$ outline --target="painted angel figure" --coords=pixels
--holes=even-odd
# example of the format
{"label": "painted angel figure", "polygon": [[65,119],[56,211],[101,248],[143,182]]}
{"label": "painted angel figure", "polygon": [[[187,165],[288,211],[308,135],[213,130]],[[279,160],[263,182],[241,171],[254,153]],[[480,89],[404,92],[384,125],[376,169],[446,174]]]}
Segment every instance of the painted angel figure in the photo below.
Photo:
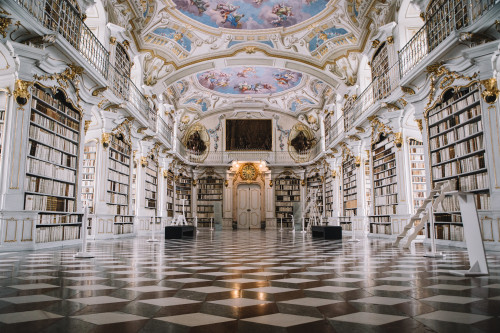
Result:
{"label": "painted angel figure", "polygon": [[274,5],[272,9],[272,13],[276,15],[278,18],[270,22],[276,26],[280,26],[285,22],[287,21],[288,17],[289,17],[293,16],[292,7],[290,6],[286,6],[283,2],[282,4],[278,4]]}
{"label": "painted angel figure", "polygon": [[191,5],[193,5],[197,7],[199,14],[201,14],[205,12],[209,6],[210,5],[206,2],[202,0],[190,0]]}
{"label": "painted angel figure", "polygon": [[246,15],[237,13],[236,10],[240,8],[239,6],[234,6],[228,3],[224,4],[220,3],[216,6],[216,10],[218,10],[220,14],[223,19],[221,22],[223,24],[229,21],[232,26],[237,27],[240,25],[240,20]]}

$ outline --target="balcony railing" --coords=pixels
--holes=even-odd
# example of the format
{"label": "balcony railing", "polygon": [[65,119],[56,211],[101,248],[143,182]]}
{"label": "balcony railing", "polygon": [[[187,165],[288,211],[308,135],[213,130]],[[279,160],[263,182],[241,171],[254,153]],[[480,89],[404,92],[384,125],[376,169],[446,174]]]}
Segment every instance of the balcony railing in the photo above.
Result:
{"label": "balcony railing", "polygon": [[265,161],[269,164],[276,164],[285,165],[299,163],[306,163],[315,159],[321,152],[320,144],[317,144],[309,150],[294,153],[292,157],[288,151],[211,151],[202,153],[185,149],[187,148],[178,140],[177,143],[177,152],[189,162],[210,165],[217,165],[228,164],[234,161]]}
{"label": "balcony railing", "polygon": [[[357,98],[350,108],[344,110],[344,124],[346,132],[353,128],[355,122],[364,115],[367,110],[378,100],[385,98],[399,86],[399,67],[397,62],[385,73],[381,76],[375,78],[361,94]],[[334,136],[331,134],[332,140],[334,140]]]}
{"label": "balcony railing", "polygon": [[434,13],[427,18],[426,23],[422,27],[399,52],[400,76],[403,77],[411,70],[428,54],[433,50],[451,34],[455,31],[471,25],[479,19],[486,12],[494,6],[496,0],[448,0],[443,3]]}
{"label": "balcony railing", "polygon": [[93,67],[108,81],[110,88],[117,97],[128,101],[141,113],[146,117],[152,128],[156,128],[156,112],[150,107],[147,99],[127,76],[122,75],[116,68],[111,65],[109,57],[109,53],[83,21],[77,9],[67,0],[13,0],[29,12],[33,18],[34,18],[46,28],[58,33],[80,53],[88,62]]}
{"label": "balcony railing", "polygon": [[158,120],[158,132],[165,138],[167,142],[171,145],[172,141],[172,131],[171,126],[170,128],[162,117],[159,117]]}
{"label": "balcony railing", "polygon": [[341,116],[340,118],[336,120],[334,124],[330,127],[328,139],[326,142],[326,147],[328,147],[343,133],[345,128],[344,121],[344,116]]}

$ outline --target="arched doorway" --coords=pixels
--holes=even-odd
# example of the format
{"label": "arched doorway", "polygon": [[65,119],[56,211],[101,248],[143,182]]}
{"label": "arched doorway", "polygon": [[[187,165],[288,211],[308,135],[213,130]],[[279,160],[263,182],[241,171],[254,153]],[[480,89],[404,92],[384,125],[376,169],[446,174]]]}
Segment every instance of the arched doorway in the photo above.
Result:
{"label": "arched doorway", "polygon": [[238,229],[256,229],[260,228],[261,216],[261,188],[259,184],[239,184],[237,188],[237,195],[236,199],[237,207],[237,216]]}

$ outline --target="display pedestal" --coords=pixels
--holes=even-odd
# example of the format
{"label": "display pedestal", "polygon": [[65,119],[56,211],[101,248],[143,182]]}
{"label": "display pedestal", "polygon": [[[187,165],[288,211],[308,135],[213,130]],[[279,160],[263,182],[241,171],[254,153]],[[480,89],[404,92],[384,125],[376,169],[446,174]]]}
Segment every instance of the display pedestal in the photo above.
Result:
{"label": "display pedestal", "polygon": [[312,226],[312,236],[315,237],[322,237],[325,239],[330,239],[341,240],[342,238],[342,228],[338,226]]}

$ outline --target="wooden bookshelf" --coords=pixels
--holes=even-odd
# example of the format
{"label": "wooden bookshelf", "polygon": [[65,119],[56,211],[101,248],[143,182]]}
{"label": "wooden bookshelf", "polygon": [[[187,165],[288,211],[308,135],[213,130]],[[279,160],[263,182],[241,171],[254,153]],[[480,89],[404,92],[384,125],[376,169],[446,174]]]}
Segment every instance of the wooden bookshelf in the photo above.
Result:
{"label": "wooden bookshelf", "polygon": [[222,202],[223,196],[223,179],[211,176],[207,176],[198,180],[197,202],[197,208],[198,226],[205,227],[209,227],[211,219],[215,218],[214,211],[214,202]]}
{"label": "wooden bookshelf", "polygon": [[293,227],[292,222],[293,207],[295,202],[300,202],[300,179],[295,178],[288,176],[281,178],[277,178],[275,181],[275,212],[277,220],[277,225],[281,226],[281,219],[283,222],[283,227],[289,228]]}
{"label": "wooden bookshelf", "polygon": [[183,199],[185,199],[184,207],[185,211],[185,215],[186,219],[192,219],[191,205],[192,185],[192,178],[181,175],[179,175],[175,182],[175,189],[176,193],[175,198],[175,215],[179,215],[183,213]]}
{"label": "wooden bookshelf", "polygon": [[356,172],[355,159],[353,156],[349,156],[342,164],[343,203],[343,216],[348,217],[352,217],[357,216],[357,185]]}
{"label": "wooden bookshelf", "polygon": [[379,140],[372,145],[372,159],[373,181],[373,197],[374,215],[369,217],[370,223],[370,232],[381,234],[392,234],[391,221],[391,215],[395,215],[398,201],[397,190],[396,159],[396,149],[392,135],[387,135],[381,134]]}
{"label": "wooden bookshelf", "polygon": [[422,205],[425,199],[426,195],[426,179],[424,157],[424,149],[423,142],[413,139],[409,139],[409,151],[410,171],[411,179],[412,201],[413,213]]}
{"label": "wooden bookshelf", "polygon": [[325,217],[330,219],[333,215],[334,192],[334,181],[333,177],[330,175],[325,178]]}
{"label": "wooden bookshelf", "polygon": [[169,217],[173,217],[174,215],[174,175],[173,171],[169,169],[166,173],[166,206],[167,216]]}
{"label": "wooden bookshelf", "polygon": [[96,162],[97,146],[95,141],[85,144],[84,148],[82,174],[82,191],[81,195],[82,201],[84,207],[88,207],[88,214],[95,214],[95,184],[96,166]]}
{"label": "wooden bookshelf", "polygon": [[145,208],[150,209],[157,209],[157,201],[158,179],[158,164],[151,156],[147,156],[147,165],[145,168]]}
{"label": "wooden bookshelf", "polygon": [[[483,124],[480,93],[478,85],[474,84],[455,92],[451,88],[443,94],[442,101],[429,111],[427,127],[430,153],[430,163],[433,187],[438,182],[453,179],[457,180],[457,190],[474,193],[477,210],[490,210],[490,202],[489,179],[486,160],[483,133]],[[458,201],[454,196],[444,198],[443,206],[444,210],[435,212],[435,234],[437,239],[456,241],[463,241],[463,226]]]}
{"label": "wooden bookshelf", "polygon": [[[314,175],[314,176],[307,178],[307,188],[308,194],[313,189],[318,189],[316,197],[316,201],[318,209],[319,215],[322,216],[324,211],[323,200],[323,182],[322,177],[318,174]],[[309,211],[306,215],[305,221],[306,223],[308,222],[310,217]],[[304,204],[307,206],[307,203]]]}
{"label": "wooden bookshelf", "polygon": [[32,93],[29,132],[27,143],[27,160],[25,185],[24,206],[25,210],[31,210],[39,212],[36,222],[36,234],[35,242],[40,243],[80,239],[81,218],[76,214],[76,205],[79,146],[81,126],[80,115],[65,98],[61,92],[55,94],[50,90],[34,85]]}

